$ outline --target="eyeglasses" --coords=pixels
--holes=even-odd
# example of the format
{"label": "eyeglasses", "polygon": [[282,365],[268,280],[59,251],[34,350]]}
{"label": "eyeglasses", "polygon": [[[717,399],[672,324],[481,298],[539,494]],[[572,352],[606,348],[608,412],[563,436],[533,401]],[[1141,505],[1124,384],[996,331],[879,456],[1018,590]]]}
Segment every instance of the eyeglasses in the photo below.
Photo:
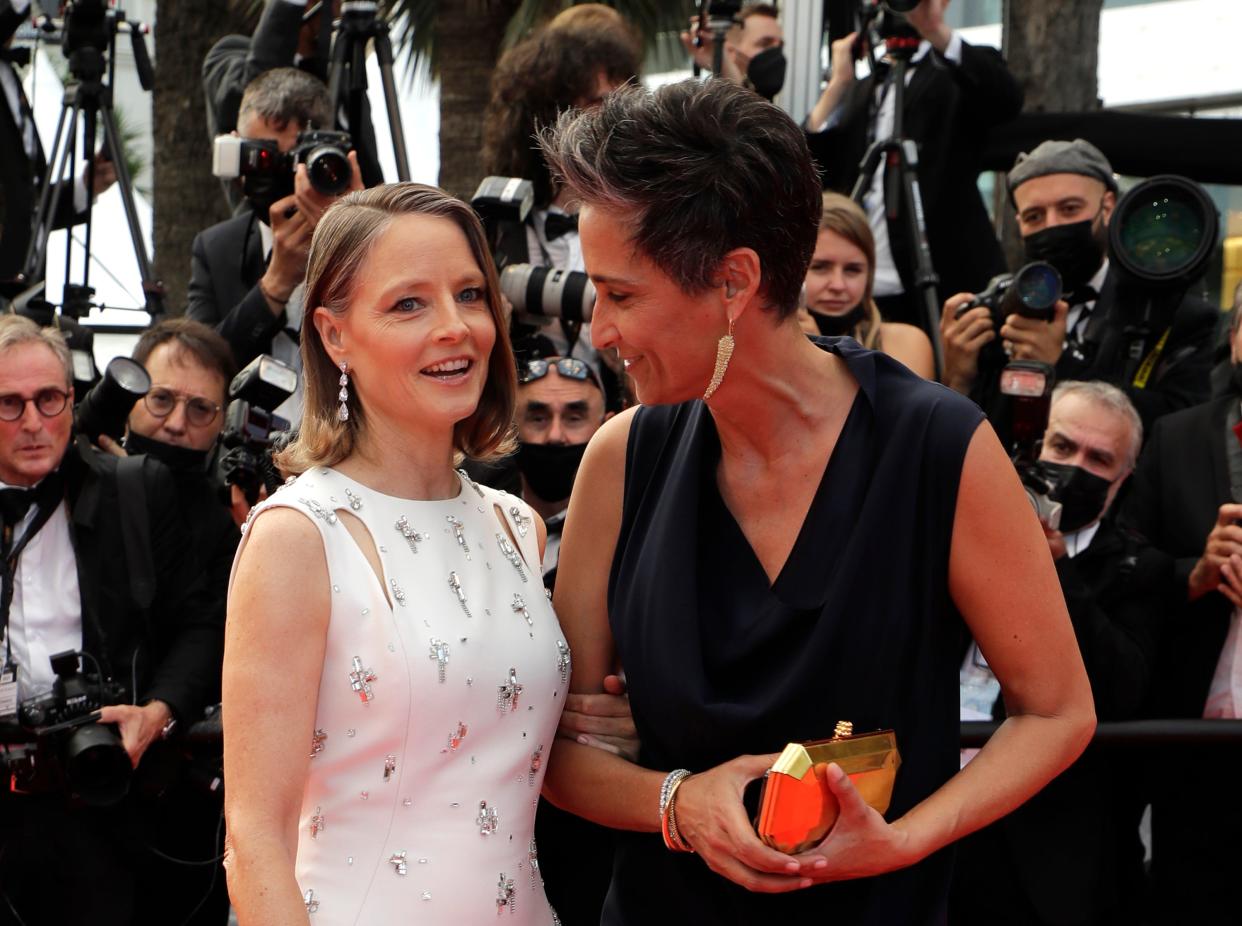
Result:
{"label": "eyeglasses", "polygon": [[7,422],[16,421],[24,415],[27,403],[33,403],[41,417],[52,418],[62,413],[68,403],[69,393],[55,388],[49,388],[40,391],[30,398],[15,394],[0,395],[0,419]]}
{"label": "eyeglasses", "polygon": [[601,388],[595,373],[585,361],[575,358],[556,358],[551,360],[541,358],[529,360],[519,371],[518,378],[519,384],[526,384],[540,379],[546,376],[551,366],[555,366],[559,374],[565,378],[583,381],[591,381],[597,388]]}
{"label": "eyeglasses", "polygon": [[171,414],[178,403],[184,402],[186,407],[186,417],[191,426],[202,427],[210,424],[221,410],[220,406],[201,397],[182,395],[165,388],[154,388],[147,392],[143,400],[149,412],[154,416],[162,419]]}

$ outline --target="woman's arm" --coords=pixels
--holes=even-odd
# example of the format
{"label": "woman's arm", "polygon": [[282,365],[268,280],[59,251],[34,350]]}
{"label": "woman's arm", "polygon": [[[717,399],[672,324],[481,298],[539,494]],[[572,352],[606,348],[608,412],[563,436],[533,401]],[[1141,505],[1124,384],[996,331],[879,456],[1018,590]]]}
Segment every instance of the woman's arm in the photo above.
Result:
{"label": "woman's arm", "polygon": [[969,445],[960,480],[949,562],[949,591],[1003,688],[1008,717],[978,755],[961,772],[891,825],[861,801],[846,777],[834,774],[829,779],[842,802],[842,816],[823,844],[802,856],[816,880],[833,880],[875,874],[908,865],[999,818],[1027,800],[1078,757],[1091,737],[1095,722],[1090,687],[1043,532],[1023,492],[1012,465],[989,425],[979,426]]}
{"label": "woman's arm", "polygon": [[[572,692],[600,693],[604,678],[614,670],[616,655],[607,613],[607,588],[621,521],[627,443],[633,412],[629,411],[607,422],[591,440],[577,475],[563,534],[554,604],[573,655]],[[685,781],[678,793],[678,827],[712,869],[752,890],[773,892],[794,890],[811,882],[796,876],[796,861],[763,845],[754,834],[740,800],[746,782],[763,774],[775,757],[745,756]],[[645,832],[659,832],[659,796],[667,770],[648,770],[607,751],[562,738],[555,741],[544,786],[545,795],[557,806],[590,820],[614,828]]]}
{"label": "woman's arm", "polygon": [[294,876],[298,821],[307,775],[330,610],[328,571],[321,538],[315,526],[298,511],[276,507],[255,518],[250,527],[229,596],[223,676],[224,767],[227,784],[225,807],[231,850],[228,878],[229,893],[241,926],[307,926],[308,915]]}

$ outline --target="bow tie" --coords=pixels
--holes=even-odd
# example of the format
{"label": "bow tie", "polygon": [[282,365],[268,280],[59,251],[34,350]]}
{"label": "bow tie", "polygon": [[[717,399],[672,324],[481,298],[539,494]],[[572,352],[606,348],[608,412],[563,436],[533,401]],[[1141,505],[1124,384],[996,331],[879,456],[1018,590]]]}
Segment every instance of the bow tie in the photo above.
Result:
{"label": "bow tie", "polygon": [[36,494],[35,489],[21,488],[2,488],[0,492],[0,524],[14,528],[25,516],[35,500]]}
{"label": "bow tie", "polygon": [[1099,297],[1099,293],[1095,288],[1088,284],[1084,284],[1072,292],[1066,293],[1064,297],[1070,306],[1084,305],[1085,303],[1097,301]]}
{"label": "bow tie", "polygon": [[559,213],[548,213],[545,218],[544,230],[546,239],[550,242],[570,232],[576,233],[578,229],[578,215],[566,215]]}
{"label": "bow tie", "polygon": [[0,48],[0,61],[6,61],[15,66],[24,67],[29,65],[31,60],[31,48],[24,46],[7,48]]}

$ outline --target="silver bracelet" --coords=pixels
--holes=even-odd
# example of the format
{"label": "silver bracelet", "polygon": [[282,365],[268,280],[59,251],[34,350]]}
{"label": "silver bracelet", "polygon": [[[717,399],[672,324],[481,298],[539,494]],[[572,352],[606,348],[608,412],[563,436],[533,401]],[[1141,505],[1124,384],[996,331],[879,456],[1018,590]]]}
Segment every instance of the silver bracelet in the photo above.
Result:
{"label": "silver bracelet", "polygon": [[659,801],[658,821],[663,825],[670,797],[676,785],[693,773],[685,769],[677,769],[670,772],[663,781],[660,792]]}

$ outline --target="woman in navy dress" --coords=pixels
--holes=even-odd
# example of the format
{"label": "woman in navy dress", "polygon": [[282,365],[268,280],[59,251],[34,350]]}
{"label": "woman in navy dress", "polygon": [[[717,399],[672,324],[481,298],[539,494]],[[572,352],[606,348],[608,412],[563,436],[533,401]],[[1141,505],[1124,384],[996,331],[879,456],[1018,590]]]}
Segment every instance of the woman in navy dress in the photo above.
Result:
{"label": "woman in navy dress", "polygon": [[[555,603],[574,654],[574,691],[598,691],[593,682],[623,665],[642,746],[637,764],[561,739],[552,752],[547,793],[565,808],[622,831],[604,923],[755,923],[811,914],[843,924],[943,922],[953,841],[999,817],[1035,793],[1079,754],[1094,728],[1091,695],[1046,543],[1006,454],[974,405],[848,339],[806,339],[794,309],[816,238],[820,187],[800,130],[780,110],[726,81],[619,90],[595,112],[565,117],[543,140],[550,162],[582,203],[580,231],[586,264],[598,292],[593,323],[595,345],[620,351],[644,407],[612,419],[593,439],[578,474],[566,527]],[[828,778],[843,810],[824,842],[794,857],[760,843],[743,804],[743,789],[766,770],[787,741],[827,738],[843,718],[859,731],[894,728],[903,761],[887,815],[870,809],[834,765]],[[1008,718],[976,760],[958,773],[957,669],[962,618],[1004,686]]]}

